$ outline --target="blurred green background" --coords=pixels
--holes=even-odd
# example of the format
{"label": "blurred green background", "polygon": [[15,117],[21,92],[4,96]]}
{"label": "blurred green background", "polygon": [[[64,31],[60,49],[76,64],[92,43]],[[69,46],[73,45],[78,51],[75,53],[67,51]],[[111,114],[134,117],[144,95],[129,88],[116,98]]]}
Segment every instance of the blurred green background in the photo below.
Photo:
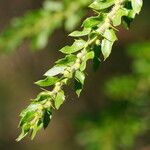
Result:
{"label": "blurred green background", "polygon": [[[81,5],[70,4],[71,0],[63,0],[66,13],[66,17],[52,18],[57,11],[58,16],[63,12],[60,5],[55,5],[51,8],[45,8],[46,12],[42,10],[43,1],[39,0],[32,0],[28,1],[22,0],[0,0],[0,29],[1,33],[0,44],[0,130],[0,150],[16,150],[20,149],[25,150],[95,150],[150,150],[150,128],[149,124],[150,106],[150,35],[150,24],[149,17],[150,1],[144,0],[144,6],[140,15],[138,15],[132,24],[131,29],[127,31],[120,27],[120,31],[118,34],[119,40],[115,45],[112,53],[109,59],[101,65],[98,71],[94,72],[90,64],[87,69],[87,77],[84,89],[80,98],[78,99],[73,90],[68,88],[67,93],[68,97],[66,102],[59,111],[55,112],[52,120],[46,131],[41,131],[33,142],[28,138],[18,143],[14,141],[20,132],[17,128],[19,120],[19,114],[22,109],[29,104],[29,99],[33,98],[39,91],[39,88],[32,83],[42,78],[42,74],[52,66],[54,61],[62,55],[57,51],[70,41],[67,35],[72,29],[78,28],[82,19],[87,15],[92,14],[86,8],[90,0],[83,1],[79,0],[74,1]],[[3,30],[10,24],[10,20],[15,17],[20,17],[33,9],[34,13],[29,12],[26,18],[33,16],[29,19],[24,19],[20,21],[14,20],[12,23],[14,27],[4,34]],[[44,26],[36,27],[34,24],[41,21]],[[21,40],[27,37],[30,37],[21,44]],[[44,49],[44,50],[33,51],[33,49]],[[9,50],[14,52],[7,54]],[[41,39],[45,45],[41,44]],[[47,36],[51,34],[49,38]]]}

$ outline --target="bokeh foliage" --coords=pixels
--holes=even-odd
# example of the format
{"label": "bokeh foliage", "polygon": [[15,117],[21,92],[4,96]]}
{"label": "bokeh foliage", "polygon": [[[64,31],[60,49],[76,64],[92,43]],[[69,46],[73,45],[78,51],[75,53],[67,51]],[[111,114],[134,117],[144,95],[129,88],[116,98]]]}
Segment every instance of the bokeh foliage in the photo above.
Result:
{"label": "bokeh foliage", "polygon": [[79,133],[77,137],[77,141],[88,150],[121,150],[132,149],[137,140],[136,140],[140,135],[144,134],[148,127],[150,119],[149,114],[149,109],[150,105],[149,101],[150,97],[150,52],[149,54],[150,48],[150,41],[146,42],[138,43],[132,45],[128,47],[128,51],[127,51],[133,62],[132,61],[131,73],[126,75],[115,77],[106,82],[106,86],[105,86],[104,90],[109,101],[109,104],[100,111],[100,114],[95,116],[95,118],[87,119],[81,119],[79,125]]}
{"label": "bokeh foliage", "polygon": [[29,39],[31,43],[31,48],[34,49],[43,49],[48,44],[49,36],[51,36],[54,31],[59,28],[63,25],[67,31],[71,31],[72,30],[78,25],[82,18],[82,17],[86,15],[86,9],[91,0],[73,0],[75,1],[69,0],[53,1],[49,0],[45,0],[43,4],[43,7],[39,9],[27,12],[23,17],[13,19],[11,22],[10,26],[7,27],[0,35],[0,51],[5,52],[3,51],[10,52],[18,48],[24,40]]}

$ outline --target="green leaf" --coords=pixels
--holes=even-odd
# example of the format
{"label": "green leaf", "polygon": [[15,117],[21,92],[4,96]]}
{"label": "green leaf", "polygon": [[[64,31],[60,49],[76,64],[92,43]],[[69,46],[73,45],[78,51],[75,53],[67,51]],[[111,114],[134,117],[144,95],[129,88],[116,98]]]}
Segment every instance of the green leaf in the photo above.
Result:
{"label": "green leaf", "polygon": [[55,105],[56,109],[59,109],[60,107],[63,103],[65,99],[64,91],[60,90],[62,91],[59,91],[55,99]]}
{"label": "green leaf", "polygon": [[110,41],[106,39],[104,39],[102,40],[101,49],[102,53],[104,57],[104,60],[106,60],[109,56],[111,52],[112,48],[114,42]]}
{"label": "green leaf", "polygon": [[67,46],[63,47],[60,51],[63,53],[67,54],[71,54],[76,52],[84,48],[84,47],[86,43],[87,42],[81,39],[78,40],[75,40],[75,41],[72,46]]}
{"label": "green leaf", "polygon": [[22,127],[25,123],[30,121],[34,116],[35,112],[33,111],[27,111],[22,117],[20,121],[19,126]]}
{"label": "green leaf", "polygon": [[48,110],[47,108],[44,112],[43,121],[43,125],[44,129],[46,129],[52,117],[52,113],[50,107]]}
{"label": "green leaf", "polygon": [[115,0],[95,0],[89,7],[93,9],[98,10],[106,9],[112,6],[113,4],[114,6]]}
{"label": "green leaf", "polygon": [[[36,103],[31,103],[27,108],[22,111],[20,115],[22,118],[26,116],[28,112],[35,112],[38,108],[40,104]],[[42,91],[39,95],[42,93],[43,93]]]}
{"label": "green leaf", "polygon": [[89,52],[85,55],[85,59],[86,61],[90,59],[93,59],[94,57],[94,53],[95,52],[91,51]]}
{"label": "green leaf", "polygon": [[113,29],[106,29],[103,35],[104,37],[105,38],[110,41],[113,42],[117,40],[116,34],[115,33]]}
{"label": "green leaf", "polygon": [[75,31],[70,34],[69,35],[69,36],[76,37],[80,37],[88,35],[91,31],[91,29],[89,28],[85,28],[81,31]]}
{"label": "green leaf", "polygon": [[34,124],[31,134],[31,140],[33,140],[37,133],[43,126],[43,124],[41,120],[38,121],[38,122]]}
{"label": "green leaf", "polygon": [[81,63],[80,70],[83,71],[85,70],[87,61],[85,60]]}
{"label": "green leaf", "polygon": [[20,141],[21,140],[29,133],[31,125],[30,127],[30,124],[27,124],[27,123],[23,125],[22,128],[21,134],[19,136],[16,140],[16,141]]}
{"label": "green leaf", "polygon": [[122,19],[123,26],[127,29],[129,29],[130,25],[133,20],[132,18],[126,16],[125,15]]}
{"label": "green leaf", "polygon": [[[48,99],[52,98],[51,97],[51,96],[48,91],[44,91],[40,93],[39,93],[35,99],[33,100],[36,102],[42,101]],[[39,104],[34,104],[37,105],[38,105]],[[39,106],[35,106],[37,107]]]}
{"label": "green leaf", "polygon": [[128,14],[127,17],[134,19],[136,15],[135,11],[133,10],[128,10]]}
{"label": "green leaf", "polygon": [[143,0],[131,0],[132,7],[135,13],[139,14],[139,13],[141,10],[143,4]]}
{"label": "green leaf", "polygon": [[77,70],[75,74],[75,78],[83,85],[84,83],[85,77],[84,73],[78,70]]}
{"label": "green leaf", "polygon": [[37,85],[43,87],[54,85],[59,79],[56,77],[48,77],[42,80],[40,80],[34,83]]}
{"label": "green leaf", "polygon": [[81,92],[83,88],[84,80],[85,82],[85,77],[84,73],[78,70],[78,71],[75,72],[75,87],[76,93],[78,96],[79,97]]}
{"label": "green leaf", "polygon": [[77,57],[75,55],[69,54],[71,55],[68,55],[64,58],[60,59],[54,63],[58,64],[56,65],[59,66],[64,66],[68,65],[66,66],[70,65],[69,66],[73,64]]}
{"label": "green leaf", "polygon": [[85,59],[83,61],[80,67],[80,70],[83,71],[84,71],[86,67],[86,63],[89,59],[93,59],[94,57],[94,53],[95,52],[91,51],[89,52],[85,55]]}
{"label": "green leaf", "polygon": [[127,16],[128,15],[128,11],[129,10],[125,9],[121,8],[123,9],[119,9],[115,16],[113,18],[113,26],[119,26],[121,24],[121,20],[123,16]]}
{"label": "green leaf", "polygon": [[136,12],[134,10],[130,9],[126,9],[126,15],[122,17],[122,22],[125,27],[125,28],[129,29],[131,23],[135,17],[136,16]]}
{"label": "green leaf", "polygon": [[76,93],[78,96],[79,97],[81,92],[83,88],[83,86],[81,82],[79,82],[76,78],[75,81],[75,89]]}
{"label": "green leaf", "polygon": [[101,46],[99,45],[98,45],[94,46],[93,50],[94,48],[94,52],[93,65],[93,69],[96,71],[97,70],[99,66],[101,61],[100,58],[101,50]]}
{"label": "green leaf", "polygon": [[104,39],[102,41],[101,46],[101,50],[104,57],[104,60],[106,60],[109,56],[111,52],[114,41],[118,40],[117,39],[117,38],[113,29],[106,29],[106,32],[105,30],[103,37],[104,35]]}
{"label": "green leaf", "polygon": [[102,14],[99,15],[99,16],[87,18],[83,23],[82,26],[85,28],[92,28],[98,26],[100,26],[104,21],[105,16]]}
{"label": "green leaf", "polygon": [[46,76],[50,77],[55,76],[59,74],[63,73],[63,71],[64,71],[66,67],[64,66],[54,66],[54,67],[47,71],[44,75],[45,76]]}

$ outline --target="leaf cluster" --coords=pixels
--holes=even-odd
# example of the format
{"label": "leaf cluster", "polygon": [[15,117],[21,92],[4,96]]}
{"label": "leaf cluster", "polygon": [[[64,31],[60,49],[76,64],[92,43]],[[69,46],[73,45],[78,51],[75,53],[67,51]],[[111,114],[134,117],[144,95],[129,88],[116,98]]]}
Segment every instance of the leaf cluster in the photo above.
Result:
{"label": "leaf cluster", "polygon": [[136,43],[128,47],[128,53],[132,60],[132,72],[126,75],[115,77],[107,81],[104,90],[106,95],[109,100],[109,104],[99,111],[95,117],[95,113],[91,118],[81,117],[77,120],[78,124],[78,129],[77,140],[80,145],[84,146],[85,149],[90,150],[100,150],[98,149],[107,150],[132,149],[136,143],[137,138],[145,133],[149,128],[149,123],[150,119],[149,112],[150,103],[149,105],[150,93],[150,73],[149,69],[150,65],[150,57],[149,53],[150,41],[146,42]]}

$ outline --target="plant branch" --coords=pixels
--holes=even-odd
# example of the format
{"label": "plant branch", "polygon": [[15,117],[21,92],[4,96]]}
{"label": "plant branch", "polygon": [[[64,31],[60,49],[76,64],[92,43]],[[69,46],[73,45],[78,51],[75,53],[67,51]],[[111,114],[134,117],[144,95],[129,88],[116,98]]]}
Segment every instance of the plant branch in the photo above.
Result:
{"label": "plant branch", "polygon": [[112,3],[106,2],[96,1],[89,6],[93,9],[100,9],[96,6],[102,6],[109,12],[105,13],[101,12],[97,14],[99,15],[94,17],[89,18],[84,21],[83,26],[84,27],[83,31],[76,31],[70,34],[70,36],[77,37],[88,36],[86,41],[80,38],[75,41],[72,46],[66,46],[59,51],[66,54],[66,57],[62,59],[57,61],[55,66],[47,72],[45,73],[46,79],[36,82],[40,86],[49,86],[53,85],[54,88],[51,91],[45,90],[38,95],[33,101],[21,114],[21,120],[19,125],[22,129],[22,134],[18,137],[17,141],[19,141],[27,135],[31,130],[31,138],[33,139],[37,131],[43,127],[46,128],[50,121],[52,116],[52,110],[56,108],[57,110],[62,105],[65,99],[65,95],[63,90],[63,86],[68,84],[70,80],[75,79],[76,86],[75,89],[78,96],[79,96],[82,90],[85,78],[84,72],[86,68],[86,62],[91,59],[98,61],[99,59],[95,52],[95,49],[98,48],[99,53],[102,53],[104,57],[104,60],[110,55],[113,44],[117,39],[114,29],[116,25],[117,26],[121,24],[121,20],[124,16],[130,18],[131,12],[133,17],[138,13],[137,9],[133,10],[126,7],[126,2],[131,3],[131,0],[116,0]]}

